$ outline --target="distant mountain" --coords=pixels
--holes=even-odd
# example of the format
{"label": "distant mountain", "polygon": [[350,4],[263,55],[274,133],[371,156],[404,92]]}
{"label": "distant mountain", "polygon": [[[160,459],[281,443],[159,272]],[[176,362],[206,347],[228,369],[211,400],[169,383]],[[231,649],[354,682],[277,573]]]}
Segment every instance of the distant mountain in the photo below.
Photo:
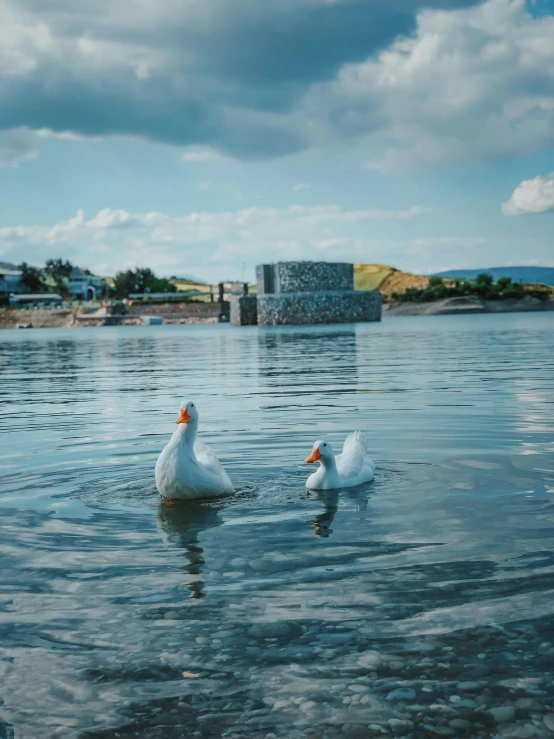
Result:
{"label": "distant mountain", "polygon": [[13,264],[8,262],[0,261],[0,269],[13,270],[17,270],[17,266]]}
{"label": "distant mountain", "polygon": [[473,279],[480,273],[490,273],[495,281],[501,277],[509,277],[515,282],[521,281],[525,283],[540,283],[554,287],[554,267],[516,266],[508,266],[506,267],[496,267],[477,269],[466,269],[452,270],[436,273],[432,276]]}

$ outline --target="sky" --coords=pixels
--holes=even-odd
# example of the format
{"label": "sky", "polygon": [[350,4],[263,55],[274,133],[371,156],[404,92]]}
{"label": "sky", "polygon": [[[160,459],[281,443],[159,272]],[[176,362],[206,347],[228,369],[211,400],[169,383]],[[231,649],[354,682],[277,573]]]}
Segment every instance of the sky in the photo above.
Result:
{"label": "sky", "polygon": [[0,261],[41,265],[47,258],[62,257],[102,275],[146,265],[162,276],[193,276],[212,281],[235,279],[253,281],[255,264],[298,259],[384,263],[416,273],[522,264],[554,266],[554,0],[134,0],[0,0]]}

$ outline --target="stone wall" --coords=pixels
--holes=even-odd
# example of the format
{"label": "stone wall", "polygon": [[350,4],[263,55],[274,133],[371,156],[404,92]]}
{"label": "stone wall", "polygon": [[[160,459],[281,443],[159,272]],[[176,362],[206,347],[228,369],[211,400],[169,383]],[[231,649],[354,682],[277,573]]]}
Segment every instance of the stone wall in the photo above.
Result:
{"label": "stone wall", "polygon": [[353,290],[353,264],[347,263],[305,262],[280,262],[275,265],[277,274],[276,285],[276,293],[312,292],[324,290],[330,291]]}
{"label": "stone wall", "polygon": [[258,325],[290,325],[364,322],[381,320],[381,294],[377,291],[326,290],[318,291],[259,295],[257,301]]}
{"label": "stone wall", "polygon": [[301,261],[303,262],[281,262],[269,265],[258,265],[256,272],[257,282],[257,295],[299,292],[313,292],[321,290],[352,290],[354,286],[353,281],[353,265],[349,263],[337,263]]}
{"label": "stone wall", "polygon": [[[354,291],[354,269],[352,263],[320,262],[281,262],[274,264],[258,265],[256,269],[257,285],[257,324],[262,325],[289,325],[346,323],[368,321],[377,321],[381,319],[381,294],[377,291]],[[247,325],[254,322],[254,307],[247,309],[246,304],[236,300],[232,309],[232,325]]]}
{"label": "stone wall", "polygon": [[[137,300],[127,307],[126,312],[126,317],[138,317],[141,315],[159,315],[170,318],[175,317],[183,318],[186,317],[200,317],[204,318],[218,316],[221,311],[221,304],[217,302],[177,302],[157,303]],[[229,309],[228,303],[222,307]]]}
{"label": "stone wall", "polygon": [[250,325],[256,325],[258,321],[257,314],[257,295],[242,295],[244,296],[231,295],[230,321],[231,325],[235,326]]}

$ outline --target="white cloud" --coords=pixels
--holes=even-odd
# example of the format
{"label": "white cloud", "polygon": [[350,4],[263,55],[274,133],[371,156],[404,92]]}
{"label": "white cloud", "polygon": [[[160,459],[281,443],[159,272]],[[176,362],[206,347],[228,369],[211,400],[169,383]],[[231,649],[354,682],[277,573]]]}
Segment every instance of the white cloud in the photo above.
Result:
{"label": "white cloud", "polygon": [[524,0],[489,0],[475,7],[450,11],[424,10],[418,14],[416,31],[412,36],[399,38],[387,49],[361,63],[345,65],[334,81],[316,86],[307,94],[304,110],[315,128],[321,131],[321,120],[327,125],[322,134],[343,137],[376,137],[384,148],[384,152],[366,166],[374,168],[397,169],[420,164],[444,164],[471,159],[486,159],[518,155],[554,145],[554,16],[533,17],[526,11]]}
{"label": "white cloud", "polygon": [[522,181],[515,189],[510,199],[502,204],[502,211],[504,215],[509,216],[546,212],[554,209],[554,172],[544,176],[538,176],[532,179]]}
{"label": "white cloud", "polygon": [[94,219],[85,222],[84,217],[84,213],[82,210],[78,211],[77,219],[73,219],[69,221],[70,225],[74,223],[76,227],[83,226],[94,229],[110,229],[131,228],[139,225],[139,221],[124,210],[118,209],[115,210],[107,208],[101,210]]}
{"label": "white cloud", "polygon": [[34,131],[37,136],[44,139],[54,139],[72,141],[101,141],[103,137],[90,135],[86,136],[69,130],[63,131],[56,131],[46,128],[41,128]]}
{"label": "white cloud", "polygon": [[225,158],[216,151],[208,147],[190,147],[183,153],[181,158],[183,162],[199,162],[217,160],[217,159],[221,160]]}
{"label": "white cloud", "polygon": [[293,191],[297,192],[311,189],[311,185],[308,183],[298,183],[293,186]]}
{"label": "white cloud", "polygon": [[17,167],[22,161],[35,159],[38,155],[35,134],[24,127],[15,129],[0,131],[0,167]]}
{"label": "white cloud", "polygon": [[[373,260],[372,248],[377,242],[360,237],[371,221],[415,218],[427,212],[423,207],[415,206],[402,210],[381,210],[375,209],[345,210],[336,205],[311,207],[296,205],[286,208],[255,207],[229,212],[201,212],[178,217],[157,213],[132,214],[124,210],[104,209],[88,220],[82,209],[71,219],[50,225],[10,226],[0,228],[0,256],[7,261],[41,263],[50,257],[61,256],[90,269],[113,272],[138,265],[148,265],[162,275],[186,270],[213,279],[232,274],[243,261],[253,264],[266,259],[350,259],[354,261]],[[426,249],[426,243],[422,242],[413,248]],[[380,244],[385,250],[390,247],[387,241]]]}

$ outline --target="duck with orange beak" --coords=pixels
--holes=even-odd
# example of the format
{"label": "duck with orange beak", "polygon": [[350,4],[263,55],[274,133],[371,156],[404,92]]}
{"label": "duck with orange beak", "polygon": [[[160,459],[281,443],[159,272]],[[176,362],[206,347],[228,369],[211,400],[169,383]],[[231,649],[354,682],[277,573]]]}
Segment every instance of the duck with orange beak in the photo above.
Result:
{"label": "duck with orange beak", "polygon": [[194,402],[190,401],[181,403],[178,417],[175,421],[177,428],[169,442],[160,454],[155,467],[155,476],[157,488],[163,498],[167,500],[184,500],[213,498],[235,493],[234,486],[213,451],[196,439],[198,428],[198,412]]}
{"label": "duck with orange beak", "polygon": [[316,441],[310,455],[305,459],[306,463],[320,462],[320,467],[306,480],[306,488],[316,490],[327,490],[341,488],[353,487],[373,480],[374,476],[375,465],[368,454],[365,436],[361,431],[354,431],[345,440],[342,453],[336,455],[328,442],[321,440]]}

